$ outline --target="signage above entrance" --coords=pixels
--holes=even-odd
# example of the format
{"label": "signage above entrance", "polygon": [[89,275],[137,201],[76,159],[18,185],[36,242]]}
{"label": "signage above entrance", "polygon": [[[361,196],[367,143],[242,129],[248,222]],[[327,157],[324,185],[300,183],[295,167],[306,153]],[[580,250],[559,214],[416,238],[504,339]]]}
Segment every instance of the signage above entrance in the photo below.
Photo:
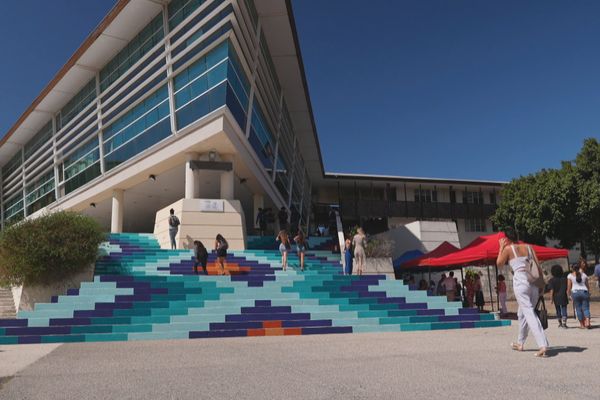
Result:
{"label": "signage above entrance", "polygon": [[203,199],[201,200],[200,201],[200,211],[203,212],[224,212],[224,200],[217,200],[219,199],[211,200]]}

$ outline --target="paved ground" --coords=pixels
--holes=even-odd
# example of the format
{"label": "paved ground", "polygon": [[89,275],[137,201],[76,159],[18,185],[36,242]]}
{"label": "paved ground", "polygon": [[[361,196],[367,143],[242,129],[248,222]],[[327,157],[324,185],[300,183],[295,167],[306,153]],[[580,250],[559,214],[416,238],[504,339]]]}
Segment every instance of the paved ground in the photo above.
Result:
{"label": "paved ground", "polygon": [[[71,344],[63,345],[17,374],[0,388],[0,398],[4,400],[17,399],[236,399],[417,399],[569,399],[596,398],[600,390],[598,371],[600,356],[600,327],[587,331],[578,329],[560,330],[552,324],[547,332],[553,348],[549,358],[539,359],[533,358],[533,350],[520,353],[512,351],[507,346],[516,334],[516,326],[506,328],[404,333],[337,335],[107,343]],[[0,352],[0,365],[6,361],[2,358],[16,346],[2,346]]]}

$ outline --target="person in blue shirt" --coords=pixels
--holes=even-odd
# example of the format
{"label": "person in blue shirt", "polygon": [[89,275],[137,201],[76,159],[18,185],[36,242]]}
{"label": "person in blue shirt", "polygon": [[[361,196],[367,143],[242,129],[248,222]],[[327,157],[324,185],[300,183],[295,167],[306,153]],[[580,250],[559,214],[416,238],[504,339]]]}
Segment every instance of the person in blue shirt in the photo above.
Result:
{"label": "person in blue shirt", "polygon": [[353,256],[351,243],[350,239],[346,239],[345,244],[344,258],[345,274],[348,275],[352,275],[353,263]]}

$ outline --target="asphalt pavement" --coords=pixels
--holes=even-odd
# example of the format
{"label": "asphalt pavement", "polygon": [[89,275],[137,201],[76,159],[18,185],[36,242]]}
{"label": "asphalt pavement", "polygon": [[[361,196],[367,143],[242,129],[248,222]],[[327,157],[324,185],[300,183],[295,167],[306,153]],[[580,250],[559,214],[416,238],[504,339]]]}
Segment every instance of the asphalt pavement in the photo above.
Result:
{"label": "asphalt pavement", "polygon": [[[600,398],[599,362],[600,358],[600,327],[588,331],[579,329],[559,330],[552,320],[548,335],[552,348],[547,359],[533,357],[535,347],[531,337],[527,351],[519,353],[509,349],[509,344],[516,336],[516,327],[422,332],[300,336],[129,342],[63,344],[4,382],[0,388],[0,400],[20,399],[205,399],[369,399],[562,399]],[[3,355],[25,350],[28,346],[0,346],[0,364],[6,361]]]}

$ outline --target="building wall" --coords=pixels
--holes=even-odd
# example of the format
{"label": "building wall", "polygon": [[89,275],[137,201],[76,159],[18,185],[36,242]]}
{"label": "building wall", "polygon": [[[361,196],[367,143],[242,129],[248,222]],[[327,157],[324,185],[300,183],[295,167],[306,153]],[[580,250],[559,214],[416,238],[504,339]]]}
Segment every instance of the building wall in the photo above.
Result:
{"label": "building wall", "polygon": [[131,163],[131,159],[177,134],[192,124],[220,108],[228,109],[271,178],[270,184],[278,191],[286,205],[296,206],[305,221],[308,215],[311,184],[299,148],[297,136],[287,109],[286,100],[277,75],[252,0],[211,0],[200,2],[173,0],[122,49],[54,115],[44,121],[38,132],[1,168],[2,185],[1,212],[2,224],[26,217],[72,193],[76,193],[100,181],[114,168]]}

